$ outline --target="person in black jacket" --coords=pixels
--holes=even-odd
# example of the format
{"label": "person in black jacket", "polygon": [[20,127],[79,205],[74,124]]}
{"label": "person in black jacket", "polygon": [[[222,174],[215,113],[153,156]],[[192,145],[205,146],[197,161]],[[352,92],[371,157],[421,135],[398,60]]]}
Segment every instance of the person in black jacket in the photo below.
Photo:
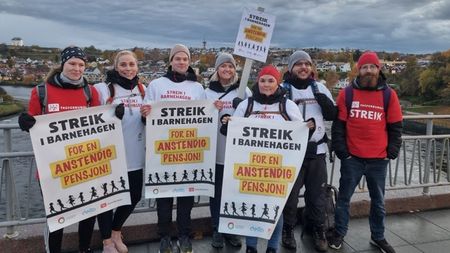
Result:
{"label": "person in black jacket", "polygon": [[314,131],[311,132],[307,148],[300,175],[297,179],[291,192],[283,212],[284,221],[282,239],[282,245],[289,249],[296,249],[296,242],[293,231],[297,221],[297,209],[299,192],[303,184],[305,185],[305,220],[312,225],[314,244],[315,248],[319,251],[326,251],[328,247],[325,232],[325,222],[326,188],[327,179],[326,156],[328,138],[325,132],[325,120],[331,121],[335,119],[337,114],[337,109],[331,95],[330,91],[321,83],[316,81],[314,77],[313,64],[312,60],[308,53],[301,51],[296,51],[289,58],[288,71],[285,75],[283,86],[288,92],[287,97],[297,104],[305,119],[314,121],[315,125]]}
{"label": "person in black jacket", "polygon": [[357,64],[359,75],[350,85],[339,93],[337,101],[339,111],[337,119],[333,122],[332,131],[332,146],[341,162],[341,174],[338,199],[336,204],[335,221],[335,229],[333,235],[329,240],[329,246],[334,249],[340,249],[348,229],[350,200],[363,174],[367,182],[371,203],[369,219],[371,234],[371,239],[370,243],[378,247],[384,252],[396,252],[384,237],[384,229],[385,209],[384,205],[385,183],[389,159],[395,159],[398,155],[401,146],[402,120],[402,113],[397,95],[393,89],[389,88],[381,69],[380,62],[375,52],[365,52],[359,59]]}

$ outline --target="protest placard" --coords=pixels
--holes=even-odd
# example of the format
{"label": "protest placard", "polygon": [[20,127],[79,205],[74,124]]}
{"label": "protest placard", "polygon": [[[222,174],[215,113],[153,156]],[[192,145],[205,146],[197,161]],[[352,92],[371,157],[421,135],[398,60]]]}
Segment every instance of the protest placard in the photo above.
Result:
{"label": "protest placard", "polygon": [[229,122],[228,129],[223,182],[226,182],[226,187],[223,186],[219,224],[219,232],[264,238],[269,239],[278,221],[294,183],[300,171],[307,145],[308,129],[304,122],[279,121],[263,119],[233,117]]}
{"label": "protest placard", "polygon": [[151,113],[147,116],[146,143],[146,173],[145,194],[146,198],[157,198],[181,196],[194,196],[199,195],[214,196],[214,182],[218,112],[212,101],[204,100],[194,101],[161,101],[153,103]]}
{"label": "protest placard", "polygon": [[109,105],[36,116],[36,124],[29,130],[36,160],[49,230],[54,231],[77,222],[123,205],[130,204],[130,200],[125,152],[122,132],[121,121],[114,116],[114,106]]}

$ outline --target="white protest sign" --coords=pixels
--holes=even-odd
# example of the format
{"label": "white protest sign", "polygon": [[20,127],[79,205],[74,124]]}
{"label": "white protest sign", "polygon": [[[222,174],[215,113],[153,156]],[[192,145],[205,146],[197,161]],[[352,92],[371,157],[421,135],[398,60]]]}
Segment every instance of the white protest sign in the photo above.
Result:
{"label": "white protest sign", "polygon": [[246,9],[245,7],[241,20],[239,29],[236,40],[233,54],[248,58],[262,62],[266,62],[270,45],[272,35],[275,24],[275,16],[259,11]]}
{"label": "white protest sign", "polygon": [[269,239],[281,215],[294,183],[299,174],[306,150],[308,135],[308,129],[304,122],[280,121],[262,119],[233,117],[229,122],[228,129],[223,183],[227,185],[222,190],[222,195],[219,224],[219,232]]}
{"label": "white protest sign", "polygon": [[30,130],[30,134],[37,165],[49,230],[54,231],[120,206],[130,204],[130,198],[124,145],[123,140],[121,121],[114,116],[114,106],[110,105],[36,116],[36,123]]}
{"label": "white protest sign", "polygon": [[147,116],[146,141],[146,169],[145,198],[157,198],[181,196],[194,196],[199,195],[214,196],[214,182],[218,111],[211,100],[196,100],[194,101],[161,101],[153,103],[151,113]]}

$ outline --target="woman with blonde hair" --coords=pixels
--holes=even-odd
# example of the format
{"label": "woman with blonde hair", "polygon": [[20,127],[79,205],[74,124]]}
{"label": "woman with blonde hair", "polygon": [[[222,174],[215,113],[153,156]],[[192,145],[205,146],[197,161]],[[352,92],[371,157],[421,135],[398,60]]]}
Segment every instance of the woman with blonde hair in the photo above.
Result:
{"label": "woman with blonde hair", "polygon": [[101,104],[114,104],[121,105],[116,108],[116,115],[122,119],[122,128],[126,153],[126,159],[128,175],[131,205],[121,206],[116,209],[114,214],[112,210],[98,216],[100,229],[102,235],[104,247],[104,252],[117,252],[124,253],[128,252],[127,246],[123,243],[121,230],[123,225],[134,209],[136,205],[141,199],[143,183],[143,175],[145,151],[145,127],[141,119],[140,108],[142,104],[144,96],[145,88],[143,84],[139,82],[138,71],[138,61],[136,56],[132,51],[124,50],[117,53],[114,60],[114,68],[106,73],[106,82],[96,84],[95,87],[99,94]]}

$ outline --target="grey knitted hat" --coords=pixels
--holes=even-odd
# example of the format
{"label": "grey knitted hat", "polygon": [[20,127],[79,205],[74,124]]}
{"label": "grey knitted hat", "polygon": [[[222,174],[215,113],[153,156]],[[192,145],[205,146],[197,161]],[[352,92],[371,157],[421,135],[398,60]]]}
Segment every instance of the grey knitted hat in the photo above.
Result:
{"label": "grey knitted hat", "polygon": [[293,53],[289,58],[288,64],[288,68],[289,72],[291,72],[293,67],[295,64],[297,62],[301,60],[307,61],[313,65],[312,60],[309,54],[304,51],[300,50]]}
{"label": "grey knitted hat", "polygon": [[215,70],[217,71],[219,66],[223,64],[224,63],[231,63],[236,69],[236,63],[234,57],[230,54],[225,52],[220,54],[219,54],[216,59],[215,66]]}
{"label": "grey knitted hat", "polygon": [[188,48],[184,45],[180,44],[177,44],[171,49],[169,57],[169,61],[172,61],[174,55],[179,52],[184,52],[188,57],[190,61],[190,53]]}

